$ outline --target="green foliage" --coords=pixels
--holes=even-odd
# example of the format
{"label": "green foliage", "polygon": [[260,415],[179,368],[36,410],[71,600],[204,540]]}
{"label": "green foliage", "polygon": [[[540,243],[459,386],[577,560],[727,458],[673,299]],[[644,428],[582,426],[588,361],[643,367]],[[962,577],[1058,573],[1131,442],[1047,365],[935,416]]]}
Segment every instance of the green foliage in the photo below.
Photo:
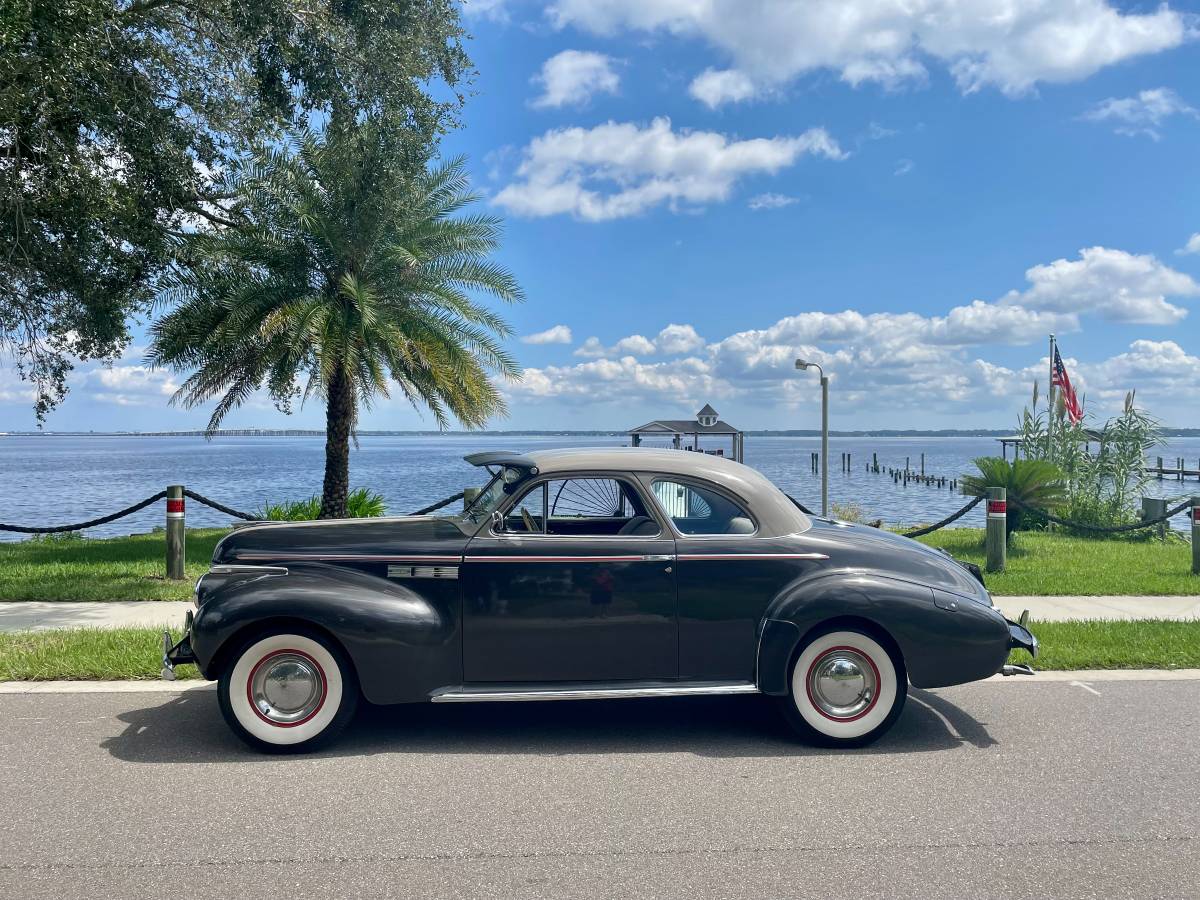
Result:
{"label": "green foliage", "polygon": [[428,155],[371,120],[346,129],[328,127],[323,138],[305,130],[289,146],[261,148],[246,165],[231,168],[221,185],[236,198],[245,226],[191,236],[187,241],[188,264],[174,270],[166,294],[179,305],[153,325],[150,361],[189,375],[173,400],[191,408],[219,397],[209,422],[210,431],[257,389],[265,387],[281,409],[314,396],[325,402],[327,442],[321,517],[344,517],[348,482],[348,444],[360,409],[397,391],[415,406],[426,405],[442,428],[454,419],[473,429],[507,410],[490,376],[517,378],[520,369],[499,342],[511,332],[505,321],[467,292],[483,292],[510,303],[524,298],[513,275],[487,257],[499,246],[500,220],[488,215],[455,215],[475,200],[461,159],[428,168]]}
{"label": "green foliage", "polygon": [[[321,506],[321,496],[315,495],[306,499],[265,504],[258,513],[259,517],[273,521],[300,521],[315,520],[319,518]],[[386,505],[383,497],[364,486],[349,492],[346,504],[348,518],[365,518],[380,517],[386,515]]]}
{"label": "green foliage", "polygon": [[[1022,450],[1029,459],[1050,459],[1063,472],[1068,498],[1057,514],[1068,520],[1085,524],[1109,527],[1137,522],[1135,503],[1146,487],[1145,460],[1150,450],[1164,442],[1162,429],[1157,421],[1135,405],[1135,393],[1131,391],[1126,396],[1121,414],[1108,420],[1100,430],[1097,442],[1089,432],[1086,420],[1072,424],[1060,408],[1054,411],[1052,448],[1050,420],[1044,413],[1024,409],[1021,422]],[[1035,384],[1033,402],[1036,411],[1038,392]]]}
{"label": "green foliage", "polygon": [[1031,459],[1009,461],[996,457],[982,457],[974,460],[981,474],[963,476],[960,481],[963,492],[971,496],[985,496],[989,487],[1004,487],[1009,501],[1006,523],[1007,534],[1029,527],[1037,520],[1013,500],[1037,509],[1051,509],[1062,505],[1067,499],[1061,472],[1053,465],[1043,460]]}
{"label": "green foliage", "polygon": [[[471,70],[455,0],[203,0],[3,0],[0,4],[0,246],[0,351],[13,355],[22,374],[34,383],[39,421],[64,396],[71,359],[112,358],[128,343],[127,317],[147,307],[173,251],[172,236],[184,228],[238,220],[218,182],[222,171],[247,153],[255,141],[271,140],[314,115],[335,124],[372,116],[423,145],[453,125],[462,100],[456,89]],[[433,97],[429,86],[438,80],[452,89]]]}
{"label": "green foliage", "polygon": [[852,502],[846,503],[831,502],[830,507],[830,514],[833,519],[853,523],[864,523],[866,515],[860,505]]}

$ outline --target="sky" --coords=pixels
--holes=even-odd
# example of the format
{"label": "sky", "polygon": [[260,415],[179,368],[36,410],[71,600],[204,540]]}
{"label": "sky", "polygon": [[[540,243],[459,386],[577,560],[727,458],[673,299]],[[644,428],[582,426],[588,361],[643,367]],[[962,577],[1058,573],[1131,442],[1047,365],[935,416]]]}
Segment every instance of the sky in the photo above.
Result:
{"label": "sky", "polygon": [[[511,413],[492,428],[621,429],[656,418],[688,417],[707,402],[738,428],[818,428],[817,375],[794,370],[797,356],[820,363],[831,379],[831,428],[1010,428],[1039,378],[1045,395],[1048,335],[1053,331],[1091,419],[1102,423],[1134,388],[1141,405],[1170,426],[1200,427],[1200,3],[1117,3],[1106,0],[680,0],[474,0],[463,12],[477,74],[460,129],[443,141],[446,156],[465,154],[484,209],[505,217],[501,261],[519,277],[528,300],[502,311],[516,331],[508,346],[525,369],[522,381],[504,386]],[[148,430],[204,427],[212,407],[185,410],[167,405],[182,376],[144,366],[144,327],[137,326],[129,352],[111,368],[81,363],[72,377],[72,394],[46,425],[48,430]],[[227,418],[226,427],[322,427],[323,411],[315,403],[287,417],[260,396]],[[0,431],[35,427],[26,388],[5,368],[0,371]],[[433,419],[397,397],[364,413],[360,428],[433,429]]]}

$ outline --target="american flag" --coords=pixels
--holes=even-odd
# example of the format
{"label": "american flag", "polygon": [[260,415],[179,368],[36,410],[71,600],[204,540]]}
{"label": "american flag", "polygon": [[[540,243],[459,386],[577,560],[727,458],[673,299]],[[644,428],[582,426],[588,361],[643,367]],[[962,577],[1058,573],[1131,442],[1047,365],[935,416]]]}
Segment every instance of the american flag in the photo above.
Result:
{"label": "american flag", "polygon": [[1075,391],[1072,385],[1056,345],[1054,349],[1053,372],[1051,380],[1051,387],[1057,387],[1061,390],[1065,409],[1072,423],[1076,424],[1083,419],[1083,410]]}

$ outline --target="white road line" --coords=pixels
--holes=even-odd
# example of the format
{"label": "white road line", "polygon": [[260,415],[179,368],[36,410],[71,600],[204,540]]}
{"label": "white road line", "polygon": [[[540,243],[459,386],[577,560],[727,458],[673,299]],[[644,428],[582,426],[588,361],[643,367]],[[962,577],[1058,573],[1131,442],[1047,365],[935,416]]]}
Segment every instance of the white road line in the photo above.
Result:
{"label": "white road line", "polygon": [[1070,682],[1073,686],[1081,688],[1097,696],[1102,696],[1100,692],[1096,690],[1086,683],[1078,680],[1074,680]]}

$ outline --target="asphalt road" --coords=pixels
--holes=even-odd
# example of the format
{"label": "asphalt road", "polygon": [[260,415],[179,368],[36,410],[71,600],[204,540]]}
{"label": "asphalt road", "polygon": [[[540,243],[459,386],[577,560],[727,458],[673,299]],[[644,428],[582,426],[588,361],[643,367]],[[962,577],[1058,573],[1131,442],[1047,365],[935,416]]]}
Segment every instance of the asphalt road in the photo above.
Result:
{"label": "asphalt road", "polygon": [[368,709],[335,748],[319,756],[284,758],[253,755],[226,732],[212,693],[0,695],[0,896],[5,898],[514,897],[755,897],[1200,897],[1200,681],[1096,682],[1091,686],[1028,680],[914,692],[898,727],[873,749],[844,753],[814,750],[791,742],[761,697]]}

